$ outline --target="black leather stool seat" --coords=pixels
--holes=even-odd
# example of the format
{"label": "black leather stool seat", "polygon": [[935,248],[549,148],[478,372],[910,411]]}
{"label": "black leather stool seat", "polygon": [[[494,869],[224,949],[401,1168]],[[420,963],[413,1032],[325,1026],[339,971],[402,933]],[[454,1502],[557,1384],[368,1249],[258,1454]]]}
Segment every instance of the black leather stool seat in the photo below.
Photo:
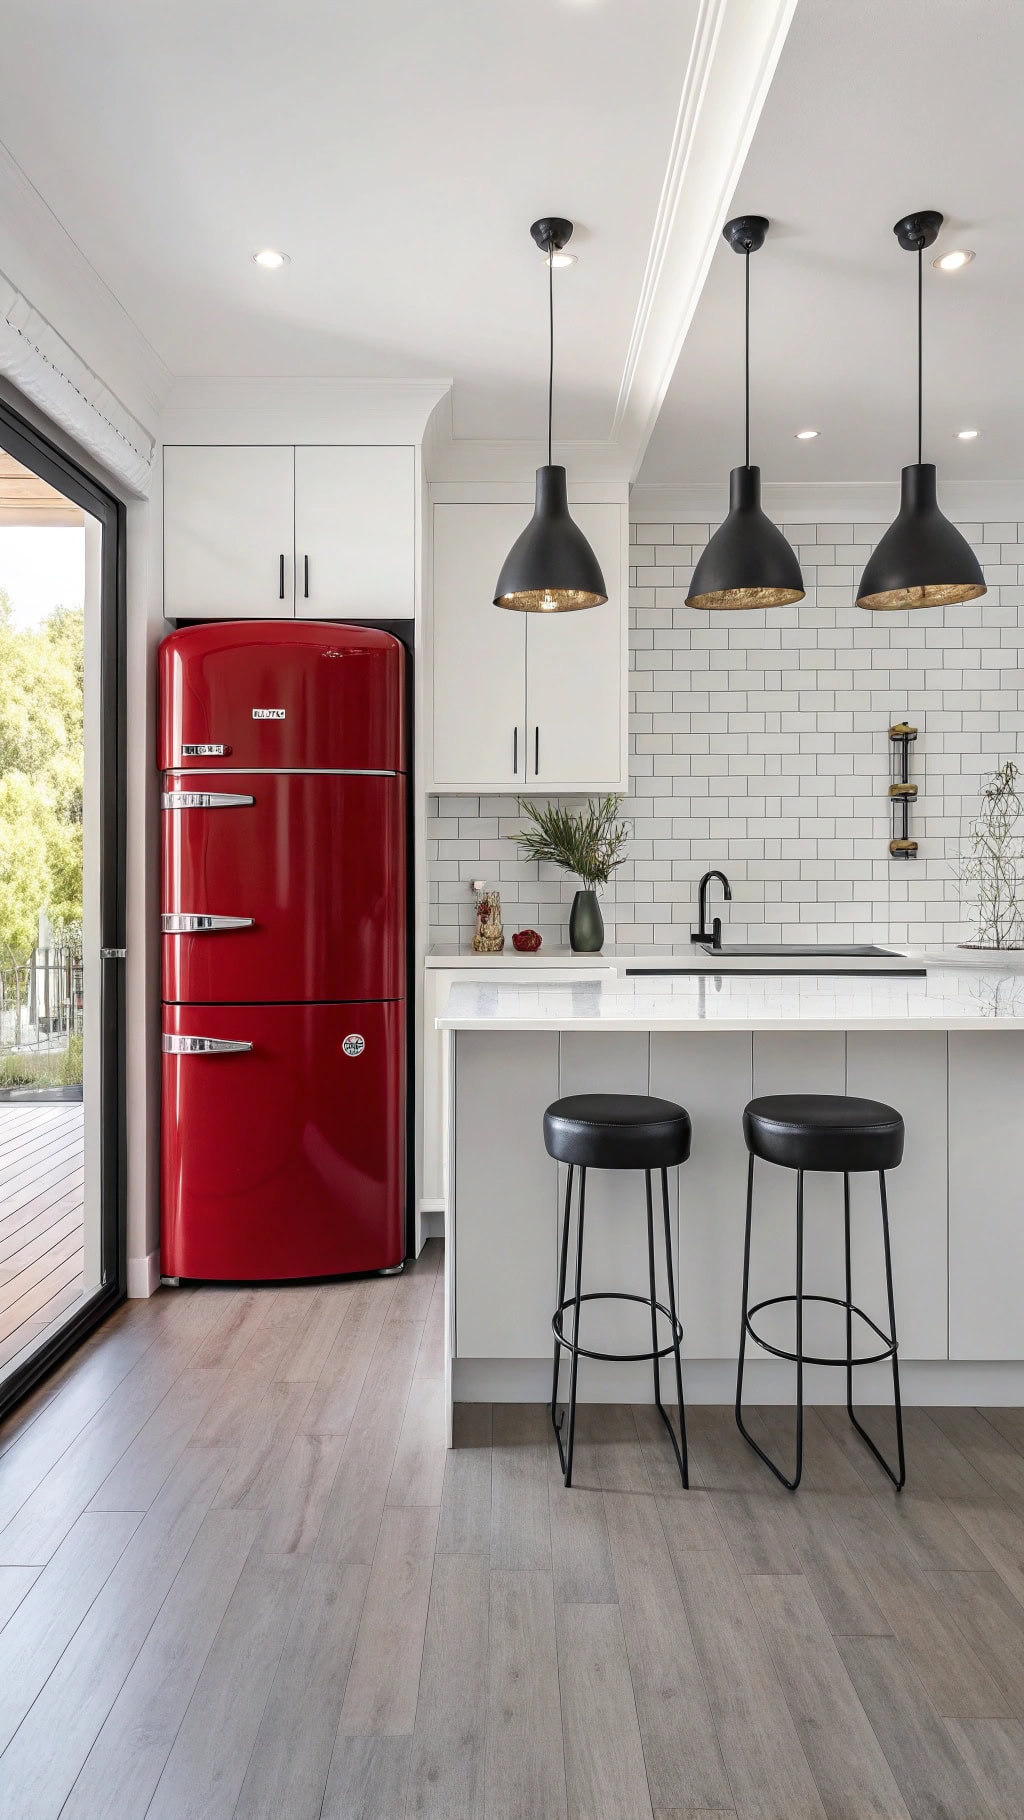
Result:
{"label": "black leather stool seat", "polygon": [[674,1102],[647,1096],[594,1093],[565,1097],[549,1105],[544,1116],[544,1140],[549,1155],[567,1164],[606,1169],[662,1169],[681,1164],[690,1156],[691,1122],[686,1110]]}
{"label": "black leather stool seat", "polygon": [[899,1166],[904,1150],[904,1122],[899,1112],[887,1104],[863,1098],[820,1094],[791,1094],[760,1097],[748,1103],[743,1115],[743,1130],[747,1147],[753,1156],[790,1169],[844,1173],[887,1170]]}

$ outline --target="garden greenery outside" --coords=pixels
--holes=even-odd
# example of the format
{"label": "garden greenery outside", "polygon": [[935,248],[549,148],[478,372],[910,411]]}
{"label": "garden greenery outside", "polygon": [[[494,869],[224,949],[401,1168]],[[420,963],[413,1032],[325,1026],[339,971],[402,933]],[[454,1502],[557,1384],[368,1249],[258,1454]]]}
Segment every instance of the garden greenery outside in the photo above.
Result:
{"label": "garden greenery outside", "polygon": [[[35,627],[18,626],[9,595],[0,589],[0,984],[3,1020],[0,1024],[0,1088],[66,1086],[81,1082],[81,1017],[84,620],[81,608],[57,606]],[[32,1026],[33,1002],[39,993],[40,961],[37,952],[41,912],[50,926],[50,973],[61,972],[52,989],[68,999],[62,1021],[67,1041],[55,1043],[56,1013],[47,1018],[47,1045],[20,1040]]]}

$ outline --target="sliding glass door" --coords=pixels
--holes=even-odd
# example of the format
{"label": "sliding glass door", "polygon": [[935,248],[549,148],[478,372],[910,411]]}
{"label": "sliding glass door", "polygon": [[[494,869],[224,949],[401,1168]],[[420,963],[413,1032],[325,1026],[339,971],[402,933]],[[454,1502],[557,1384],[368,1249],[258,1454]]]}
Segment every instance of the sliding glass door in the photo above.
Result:
{"label": "sliding glass door", "polygon": [[0,405],[0,1408],[9,1403],[94,1325],[124,1292],[124,1048],[123,509],[110,494],[16,414]]}

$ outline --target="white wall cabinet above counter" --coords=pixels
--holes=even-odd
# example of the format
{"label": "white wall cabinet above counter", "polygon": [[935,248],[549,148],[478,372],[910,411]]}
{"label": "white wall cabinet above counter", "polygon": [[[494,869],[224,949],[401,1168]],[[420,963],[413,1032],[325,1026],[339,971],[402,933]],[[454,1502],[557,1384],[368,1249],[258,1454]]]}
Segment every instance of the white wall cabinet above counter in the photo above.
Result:
{"label": "white wall cabinet above counter", "polygon": [[625,500],[572,500],[571,512],[599,557],[609,596],[601,607],[565,614],[522,614],[493,607],[494,586],[506,554],[530,517],[531,505],[507,500],[435,501],[433,509],[432,661],[433,755],[429,789],[442,793],[624,791],[628,785],[628,651],[627,628],[628,520]]}
{"label": "white wall cabinet above counter", "polygon": [[167,618],[354,618],[376,620],[413,618],[415,609],[416,493],[414,448],[406,445],[221,445],[171,445],[164,449],[164,612]]}

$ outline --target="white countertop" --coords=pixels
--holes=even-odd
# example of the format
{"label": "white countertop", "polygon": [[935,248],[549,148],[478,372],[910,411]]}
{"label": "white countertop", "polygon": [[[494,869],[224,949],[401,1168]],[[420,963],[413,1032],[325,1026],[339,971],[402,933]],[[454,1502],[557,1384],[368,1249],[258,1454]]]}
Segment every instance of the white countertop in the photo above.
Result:
{"label": "white countertop", "polygon": [[925,977],[715,974],[648,978],[616,974],[559,983],[536,980],[456,982],[436,1026],[442,1029],[488,1031],[627,1031],[639,1029],[674,1031],[784,1031],[845,1030],[1024,1029],[1024,972],[967,965],[960,968],[942,965]]}

